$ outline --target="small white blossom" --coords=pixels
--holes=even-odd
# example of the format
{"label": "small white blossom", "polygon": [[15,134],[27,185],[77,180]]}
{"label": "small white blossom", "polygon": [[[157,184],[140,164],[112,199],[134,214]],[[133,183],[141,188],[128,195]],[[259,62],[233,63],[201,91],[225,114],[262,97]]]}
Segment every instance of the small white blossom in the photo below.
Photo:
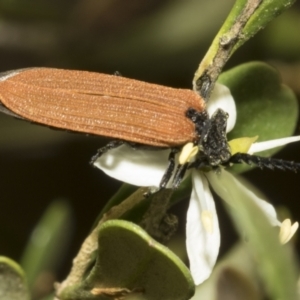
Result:
{"label": "small white blossom", "polygon": [[[203,172],[193,169],[191,173],[193,185],[187,216],[186,233],[186,245],[190,264],[190,268],[195,284],[199,284],[209,277],[216,262],[220,245],[220,233],[218,220],[214,200],[210,190],[210,185],[218,195],[229,204],[233,206],[231,191],[239,189],[239,194],[244,193],[249,197],[260,207],[267,217],[272,225],[281,227],[281,223],[277,218],[275,210],[272,205],[261,199],[239,182],[240,181],[224,169],[217,173],[213,171],[207,172]],[[123,145],[118,148],[109,151],[96,160],[94,165],[110,176],[121,181],[138,186],[151,186],[158,187],[166,169],[168,164],[168,160],[169,150],[143,150],[137,149],[133,150],[130,146]],[[236,110],[235,103],[228,88],[217,83],[207,108],[210,117],[219,107],[229,114],[227,126],[227,132],[233,129],[236,121]],[[270,141],[253,143],[248,152],[251,153],[259,152],[300,140],[300,136],[296,137],[291,137]],[[287,242],[298,228],[298,223],[293,224],[286,222],[281,228],[281,242]]]}

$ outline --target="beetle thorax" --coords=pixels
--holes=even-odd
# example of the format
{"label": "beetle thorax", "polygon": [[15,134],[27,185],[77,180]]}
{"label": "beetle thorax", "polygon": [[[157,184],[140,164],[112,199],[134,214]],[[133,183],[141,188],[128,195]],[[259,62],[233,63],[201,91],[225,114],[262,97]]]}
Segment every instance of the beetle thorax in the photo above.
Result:
{"label": "beetle thorax", "polygon": [[189,109],[187,113],[187,117],[189,117],[195,125],[196,132],[198,137],[198,142],[199,152],[196,159],[195,167],[216,167],[220,165],[225,164],[230,159],[231,155],[230,148],[228,144],[226,134],[226,130],[228,115],[227,113],[220,109],[215,112],[211,118],[209,118],[207,111],[198,112],[193,109]]}

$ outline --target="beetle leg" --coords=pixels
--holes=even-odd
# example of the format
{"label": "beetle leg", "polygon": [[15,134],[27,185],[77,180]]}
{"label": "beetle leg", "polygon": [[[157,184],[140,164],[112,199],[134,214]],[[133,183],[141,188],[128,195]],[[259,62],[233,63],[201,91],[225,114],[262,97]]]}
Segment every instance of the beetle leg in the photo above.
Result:
{"label": "beetle leg", "polygon": [[187,168],[188,169],[189,164],[187,161],[187,163],[180,165],[177,167],[175,175],[173,180],[172,187],[173,189],[177,189],[182,181],[186,172]]}
{"label": "beetle leg", "polygon": [[177,148],[172,148],[168,159],[169,163],[167,168],[161,180],[160,184],[160,188],[166,188],[167,185],[173,174],[175,167],[175,156],[177,152],[178,154],[179,149]]}
{"label": "beetle leg", "polygon": [[92,166],[98,158],[105,153],[112,149],[114,149],[126,143],[128,143],[127,142],[120,140],[114,140],[110,142],[105,146],[97,150],[97,153],[91,158],[90,163]]}

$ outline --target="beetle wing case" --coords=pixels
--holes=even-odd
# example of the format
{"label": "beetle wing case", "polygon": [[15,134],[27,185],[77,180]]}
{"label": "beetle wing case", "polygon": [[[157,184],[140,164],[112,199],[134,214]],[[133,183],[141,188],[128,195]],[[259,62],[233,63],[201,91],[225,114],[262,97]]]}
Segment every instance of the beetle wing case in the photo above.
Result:
{"label": "beetle wing case", "polygon": [[195,126],[185,115],[187,110],[191,107],[199,111],[204,110],[205,104],[203,99],[192,90],[176,89],[117,76],[91,72],[44,68],[32,68],[12,71],[0,74],[0,100],[4,106],[15,114],[25,119],[53,127],[114,138],[153,146],[164,147],[180,146],[195,139]]}

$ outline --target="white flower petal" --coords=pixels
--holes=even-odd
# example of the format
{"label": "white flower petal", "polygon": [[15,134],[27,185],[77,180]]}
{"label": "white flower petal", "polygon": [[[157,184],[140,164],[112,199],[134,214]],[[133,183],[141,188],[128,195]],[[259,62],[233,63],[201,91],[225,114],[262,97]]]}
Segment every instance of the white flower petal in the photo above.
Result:
{"label": "white flower petal", "polygon": [[228,113],[229,117],[227,121],[227,132],[230,132],[233,128],[235,124],[236,120],[236,107],[235,102],[228,88],[222,84],[216,83],[210,99],[208,102],[207,106],[207,110],[209,114],[209,116],[212,116],[215,111],[219,108]]}
{"label": "white flower petal", "polygon": [[118,180],[137,186],[153,186],[158,187],[168,165],[168,156],[171,150],[156,150],[134,149],[128,145],[125,144],[117,148],[110,150],[98,158],[93,165],[100,169],[108,175]]}
{"label": "white flower petal", "polygon": [[187,251],[190,263],[190,270],[196,285],[199,284],[209,277],[214,266],[219,252],[220,240],[220,234],[217,214],[216,213],[215,205],[212,194],[211,194],[207,180],[203,174],[198,171],[193,170],[192,176],[193,180],[193,189],[187,214],[186,235],[186,243]]}
{"label": "white flower petal", "polygon": [[291,136],[293,137],[289,137],[278,139],[261,142],[254,143],[250,148],[248,153],[252,154],[253,153],[259,152],[271,149],[289,144],[295,142],[300,141],[300,136]]}
{"label": "white flower petal", "polygon": [[239,199],[234,199],[234,189],[239,190],[239,194],[243,194],[247,197],[253,200],[262,210],[265,214],[269,221],[271,225],[276,226],[281,226],[281,222],[277,219],[277,215],[275,210],[273,206],[269,203],[263,200],[256,195],[250,190],[245,187],[237,178],[225,170],[223,169],[221,173],[216,175],[212,172],[207,173],[207,177],[210,183],[217,194],[224,200],[233,206],[236,201],[239,201]]}

